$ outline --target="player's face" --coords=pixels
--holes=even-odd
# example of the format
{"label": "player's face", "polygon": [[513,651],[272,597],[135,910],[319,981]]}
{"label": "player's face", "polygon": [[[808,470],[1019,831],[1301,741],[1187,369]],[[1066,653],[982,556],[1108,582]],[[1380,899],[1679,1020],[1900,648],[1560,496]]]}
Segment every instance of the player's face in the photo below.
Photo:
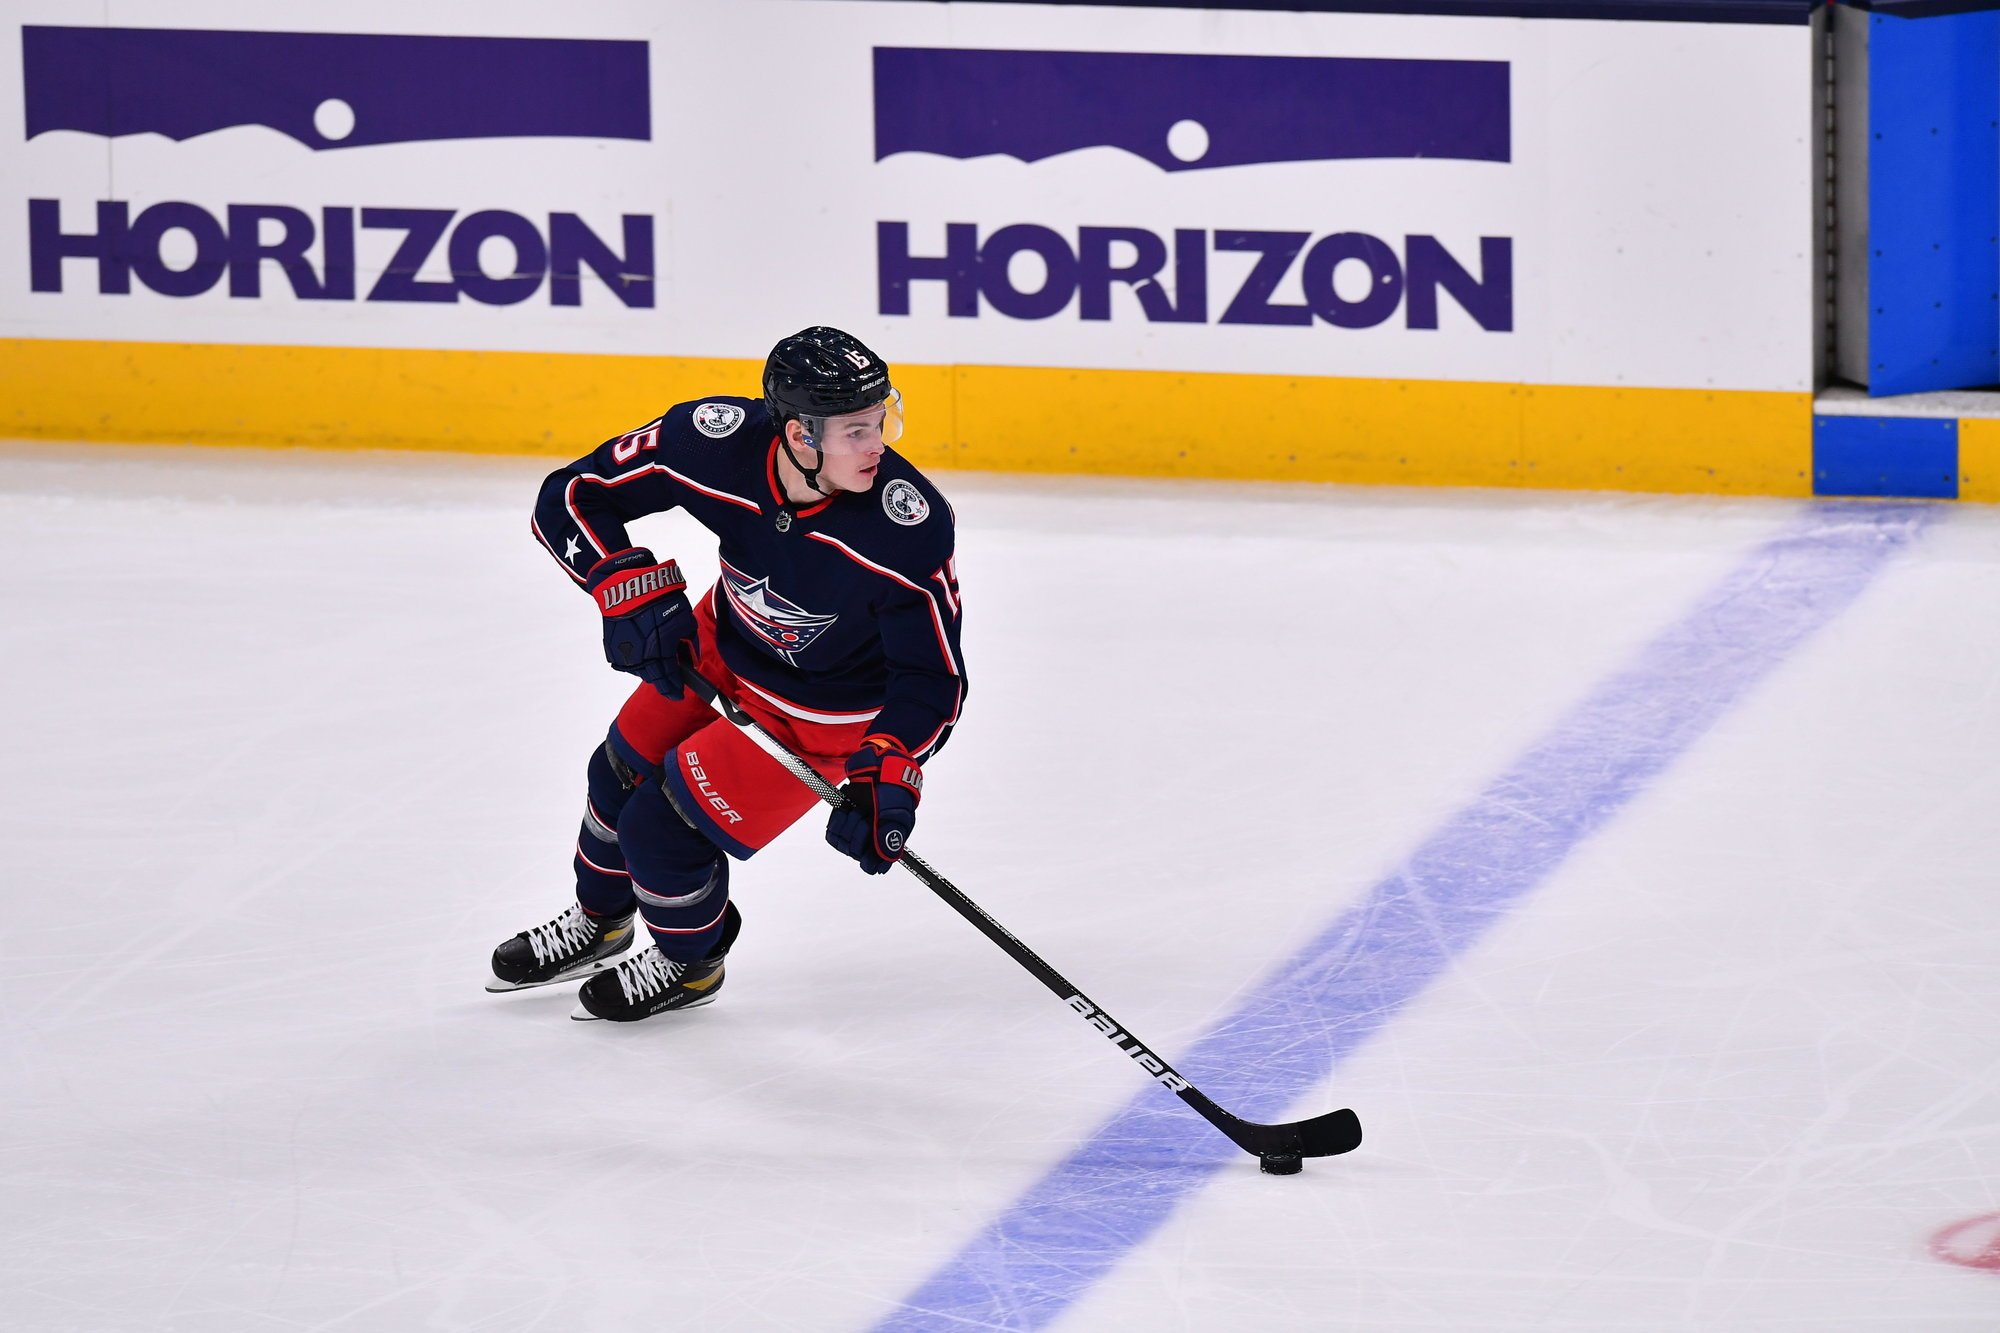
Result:
{"label": "player's face", "polygon": [[857,413],[827,418],[816,442],[823,455],[822,480],[843,491],[864,492],[872,487],[886,443],[899,435],[901,426],[900,397],[894,394],[887,402]]}

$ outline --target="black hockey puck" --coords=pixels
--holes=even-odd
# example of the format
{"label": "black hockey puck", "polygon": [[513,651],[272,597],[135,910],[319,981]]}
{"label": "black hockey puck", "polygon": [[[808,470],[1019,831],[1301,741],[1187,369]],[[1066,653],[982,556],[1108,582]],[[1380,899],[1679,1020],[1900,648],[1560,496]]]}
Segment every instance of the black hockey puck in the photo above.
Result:
{"label": "black hockey puck", "polygon": [[1260,1169],[1265,1173],[1275,1175],[1287,1175],[1298,1174],[1302,1169],[1302,1158],[1297,1153],[1270,1153],[1260,1155]]}

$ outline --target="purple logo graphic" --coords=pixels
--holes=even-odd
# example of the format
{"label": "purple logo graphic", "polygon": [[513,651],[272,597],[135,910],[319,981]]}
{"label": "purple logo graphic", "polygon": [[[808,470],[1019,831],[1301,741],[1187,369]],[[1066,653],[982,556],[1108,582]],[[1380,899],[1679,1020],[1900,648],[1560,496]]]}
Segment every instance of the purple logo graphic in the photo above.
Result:
{"label": "purple logo graphic", "polygon": [[1282,162],[1377,158],[1428,158],[1500,162],[1510,161],[1509,64],[1497,61],[1231,56],[879,47],[874,50],[875,158],[913,150],[962,159],[1002,153],[1028,163],[1088,146],[1120,147],[1168,171]]}
{"label": "purple logo graphic", "polygon": [[316,150],[421,141],[534,136],[650,140],[648,44],[632,41],[23,26],[22,41],[27,138],[58,129],[110,136],[151,132],[177,140],[236,126],[264,125]]}

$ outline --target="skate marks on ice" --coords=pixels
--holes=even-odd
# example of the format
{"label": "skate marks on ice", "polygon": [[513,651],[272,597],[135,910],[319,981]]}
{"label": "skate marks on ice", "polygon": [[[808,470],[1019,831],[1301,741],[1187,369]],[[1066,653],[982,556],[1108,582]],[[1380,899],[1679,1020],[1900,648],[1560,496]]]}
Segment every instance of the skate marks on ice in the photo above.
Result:
{"label": "skate marks on ice", "polygon": [[[1417,847],[1404,864],[1246,993],[1250,1001],[1202,1035],[1176,1062],[1220,1102],[1246,1118],[1268,1121],[1325,1108],[1299,1105],[1338,1065],[1444,973],[1580,845],[1607,824],[1812,635],[1845,611],[1884,568],[1938,519],[1936,507],[1816,504],[1779,534],[1755,549],[1692,607],[1555,723],[1547,733]],[[955,1328],[1041,1330],[1060,1317],[1227,1163],[1254,1170],[1236,1148],[1156,1089],[1144,1088],[1086,1141],[983,1227],[875,1326],[879,1333]]]}

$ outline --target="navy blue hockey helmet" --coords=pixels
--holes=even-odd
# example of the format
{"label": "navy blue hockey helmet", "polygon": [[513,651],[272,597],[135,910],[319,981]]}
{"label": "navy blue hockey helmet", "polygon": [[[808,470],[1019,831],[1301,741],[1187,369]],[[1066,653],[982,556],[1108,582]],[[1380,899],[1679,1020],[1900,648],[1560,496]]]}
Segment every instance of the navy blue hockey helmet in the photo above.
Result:
{"label": "navy blue hockey helmet", "polygon": [[900,429],[900,397],[892,387],[887,364],[851,334],[826,326],[812,326],[779,341],[768,356],[763,375],[763,393],[774,423],[780,426],[789,419],[799,419],[810,437],[819,435],[823,420],[887,405],[883,434],[885,442],[893,442],[892,429]]}

